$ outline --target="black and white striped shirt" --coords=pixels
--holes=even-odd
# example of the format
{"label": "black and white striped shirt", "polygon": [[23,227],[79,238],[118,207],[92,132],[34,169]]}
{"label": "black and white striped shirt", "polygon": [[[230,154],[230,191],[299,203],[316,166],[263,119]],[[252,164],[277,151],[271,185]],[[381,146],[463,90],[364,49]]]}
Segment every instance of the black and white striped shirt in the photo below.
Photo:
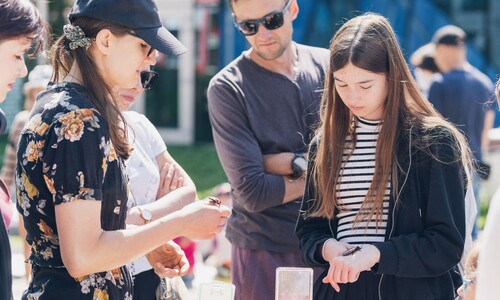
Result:
{"label": "black and white striped shirt", "polygon": [[[384,241],[387,223],[390,192],[390,179],[387,183],[383,206],[383,214],[382,219],[379,223],[377,228],[374,215],[367,228],[367,221],[360,222],[353,227],[355,218],[368,191],[374,176],[376,145],[381,126],[381,122],[369,121],[357,118],[357,122],[355,132],[357,140],[352,156],[350,147],[346,147],[344,151],[342,173],[339,179],[341,182],[338,202],[341,209],[337,216],[339,220],[337,231],[337,239],[352,244],[359,244],[379,242]],[[351,139],[349,135],[345,144],[350,145]]]}

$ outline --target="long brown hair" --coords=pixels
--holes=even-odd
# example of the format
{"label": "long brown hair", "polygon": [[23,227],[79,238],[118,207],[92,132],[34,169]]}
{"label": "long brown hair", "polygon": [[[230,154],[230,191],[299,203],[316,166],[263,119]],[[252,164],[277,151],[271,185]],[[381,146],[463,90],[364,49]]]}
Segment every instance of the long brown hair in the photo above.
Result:
{"label": "long brown hair", "polygon": [[[54,68],[53,80],[56,82],[61,81],[69,72],[72,65],[76,62],[82,75],[82,82],[90,94],[90,100],[99,112],[107,121],[109,127],[110,137],[116,152],[120,156],[126,159],[130,156],[131,148],[127,140],[126,121],[118,108],[116,99],[111,87],[106,84],[89,51],[81,47],[74,50],[70,50],[69,45],[70,41],[63,34],[52,47],[52,61]],[[78,17],[73,20],[72,24],[80,27],[88,38],[94,39],[101,29],[109,29],[115,36],[122,36],[133,31],[129,28],[108,22],[86,17]]]}
{"label": "long brown hair", "polygon": [[325,80],[324,91],[321,106],[321,120],[317,133],[318,147],[311,178],[316,188],[316,200],[308,212],[310,216],[333,218],[334,210],[339,209],[337,189],[342,175],[340,171],[343,163],[343,155],[347,136],[351,136],[352,141],[356,142],[354,132],[353,115],[343,102],[335,88],[333,73],[350,63],[359,68],[378,74],[386,74],[388,93],[384,112],[383,125],[379,134],[376,148],[375,169],[373,180],[355,222],[359,222],[363,219],[372,220],[374,216],[377,223],[382,220],[383,199],[387,182],[391,179],[394,198],[397,199],[398,186],[397,173],[398,164],[396,152],[397,140],[401,130],[417,124],[422,129],[430,129],[436,126],[442,126],[448,130],[457,142],[456,148],[465,167],[472,171],[470,152],[464,137],[449,123],[440,117],[429,102],[424,98],[412,76],[399,47],[396,36],[387,19],[379,15],[370,13],[350,19],[335,34],[330,44],[330,68]]}

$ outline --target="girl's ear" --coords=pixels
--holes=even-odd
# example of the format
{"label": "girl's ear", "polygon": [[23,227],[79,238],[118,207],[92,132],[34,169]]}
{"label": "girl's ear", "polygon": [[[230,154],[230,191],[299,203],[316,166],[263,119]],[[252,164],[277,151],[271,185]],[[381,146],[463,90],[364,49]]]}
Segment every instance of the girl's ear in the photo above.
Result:
{"label": "girl's ear", "polygon": [[106,55],[109,53],[110,45],[110,41],[113,37],[113,35],[109,29],[101,29],[97,34],[95,40],[96,46],[99,51]]}

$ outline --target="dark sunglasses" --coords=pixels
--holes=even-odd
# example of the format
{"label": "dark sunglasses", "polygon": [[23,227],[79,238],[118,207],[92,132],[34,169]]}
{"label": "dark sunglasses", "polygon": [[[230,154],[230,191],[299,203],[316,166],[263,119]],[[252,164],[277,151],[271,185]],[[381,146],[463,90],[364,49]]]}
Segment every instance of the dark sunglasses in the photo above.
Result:
{"label": "dark sunglasses", "polygon": [[281,12],[277,12],[271,13],[258,20],[250,20],[238,22],[235,18],[234,21],[236,27],[242,35],[247,36],[255,35],[258,31],[259,24],[262,23],[265,28],[269,30],[274,30],[280,28],[284,23],[284,13],[288,10],[292,0],[288,0],[284,8]]}
{"label": "dark sunglasses", "polygon": [[154,84],[156,81],[159,75],[157,72],[153,71],[142,71],[140,74],[142,87],[146,90],[150,89]]}

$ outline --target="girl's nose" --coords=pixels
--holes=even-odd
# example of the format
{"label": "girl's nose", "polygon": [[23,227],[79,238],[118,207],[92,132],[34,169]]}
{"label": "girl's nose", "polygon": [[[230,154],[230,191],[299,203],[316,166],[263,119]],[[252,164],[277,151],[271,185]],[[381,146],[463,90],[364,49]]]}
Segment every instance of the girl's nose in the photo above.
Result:
{"label": "girl's nose", "polygon": [[26,65],[24,60],[23,59],[20,63],[19,69],[18,72],[18,77],[22,78],[26,76],[27,76],[28,73]]}
{"label": "girl's nose", "polygon": [[358,94],[356,92],[351,90],[351,91],[348,92],[347,98],[347,102],[352,105],[356,104],[358,103],[360,98]]}

